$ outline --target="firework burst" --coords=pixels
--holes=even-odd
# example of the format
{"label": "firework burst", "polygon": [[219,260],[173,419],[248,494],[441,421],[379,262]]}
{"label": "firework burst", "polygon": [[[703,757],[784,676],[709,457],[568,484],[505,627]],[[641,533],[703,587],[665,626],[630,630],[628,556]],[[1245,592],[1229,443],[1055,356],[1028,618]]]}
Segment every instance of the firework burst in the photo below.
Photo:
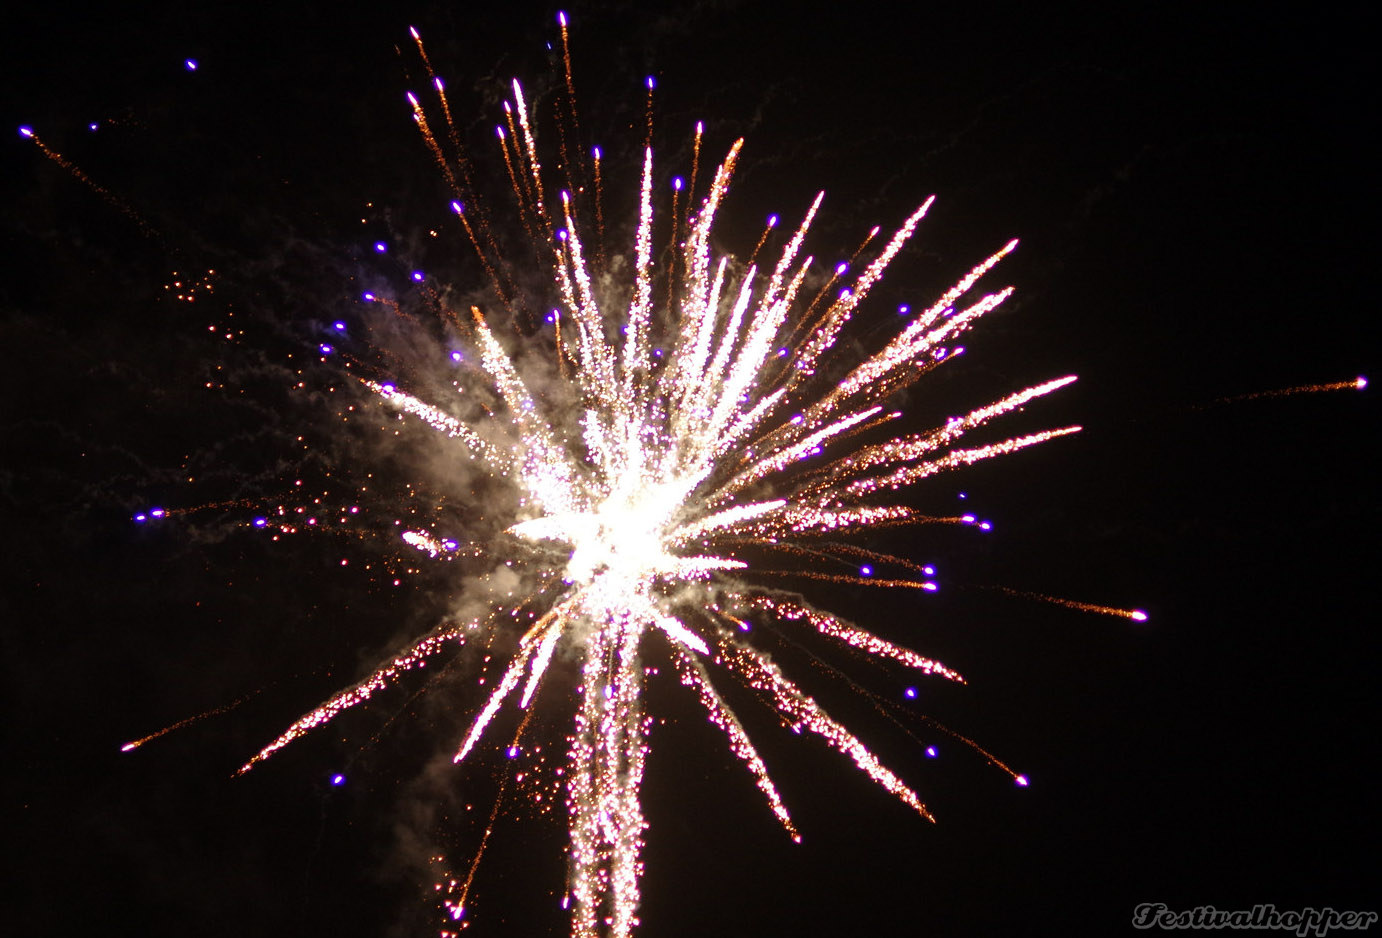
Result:
{"label": "firework burst", "polygon": [[[785,236],[771,217],[748,261],[718,252],[712,235],[744,144],[735,140],[707,180],[698,180],[703,128],[697,126],[689,181],[674,179],[670,211],[654,195],[654,150],[643,147],[631,258],[606,253],[602,191],[616,183],[602,173],[599,150],[582,147],[563,16],[564,95],[558,95],[559,174],[542,165],[534,112],[516,81],[497,132],[519,219],[550,274],[551,312],[539,316],[525,304],[491,223],[496,212],[477,196],[443,85],[413,32],[436,94],[434,106],[408,95],[415,121],[454,195],[453,209],[491,281],[495,310],[436,308],[487,401],[484,420],[450,410],[398,375],[361,378],[380,406],[424,424],[514,492],[517,510],[495,543],[464,543],[414,529],[401,535],[408,546],[437,559],[499,554],[522,586],[490,614],[444,625],[405,648],[370,675],[303,716],[244,765],[245,772],[299,736],[371,697],[404,672],[461,643],[514,649],[453,754],[457,764],[472,755],[501,708],[568,705],[544,698],[544,677],[560,660],[577,662],[574,718],[563,768],[570,830],[568,899],[575,936],[629,935],[637,924],[645,819],[639,802],[652,718],[644,704],[645,683],[660,664],[669,664],[743,763],[786,833],[800,839],[763,759],[718,688],[726,679],[754,690],[797,732],[810,731],[923,818],[932,818],[921,797],[748,639],[751,619],[818,634],[833,642],[942,680],[964,680],[946,665],[891,642],[764,581],[773,573],[894,589],[935,590],[926,568],[848,544],[848,537],[886,526],[975,520],[922,516],[894,494],[931,476],[1076,432],[1074,425],[971,446],[970,432],[1072,382],[1070,375],[1018,391],[924,432],[888,433],[902,413],[888,404],[899,391],[956,356],[961,335],[1010,296],[1010,289],[972,295],[981,278],[1017,245],[1004,245],[862,359],[842,364],[839,339],[933,204],[927,198],[877,247],[875,228],[849,260],[821,274],[805,246],[824,193]],[[516,322],[544,317],[551,326],[520,353],[491,321],[496,311]],[[448,888],[447,909],[460,920],[468,878]],[[655,222],[666,210],[672,233],[664,253],[655,251]],[[546,369],[532,366],[533,344],[553,335]],[[878,577],[860,558],[902,572]],[[427,107],[441,114],[435,132]]]}

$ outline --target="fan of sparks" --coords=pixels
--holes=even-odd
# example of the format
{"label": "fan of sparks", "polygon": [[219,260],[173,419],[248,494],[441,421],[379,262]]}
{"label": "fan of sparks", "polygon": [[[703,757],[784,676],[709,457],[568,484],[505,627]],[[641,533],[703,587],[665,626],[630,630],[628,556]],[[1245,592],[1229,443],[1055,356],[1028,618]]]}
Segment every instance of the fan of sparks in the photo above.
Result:
{"label": "fan of sparks", "polygon": [[[459,459],[474,460],[517,490],[520,509],[503,534],[525,586],[508,606],[484,617],[439,628],[303,717],[251,759],[243,772],[311,729],[362,702],[432,655],[471,641],[514,650],[454,753],[458,764],[472,754],[502,707],[534,708],[550,670],[574,661],[579,673],[565,769],[570,836],[568,893],[575,936],[628,935],[636,927],[645,822],[639,798],[652,719],[642,701],[651,663],[668,663],[720,730],[790,837],[800,839],[764,761],[716,686],[732,680],[756,691],[794,731],[813,733],[919,815],[931,819],[919,795],[749,641],[748,620],[771,621],[784,631],[803,630],[942,680],[963,681],[958,672],[767,584],[763,557],[794,560],[790,575],[902,589],[934,589],[919,567],[847,544],[846,537],[878,527],[938,521],[897,502],[897,492],[931,476],[1077,431],[1067,426],[977,446],[962,443],[967,433],[1075,380],[1067,376],[1019,391],[930,430],[890,436],[879,428],[902,416],[887,403],[901,389],[955,356],[957,338],[1009,296],[1010,289],[971,298],[971,289],[1017,242],[1006,244],[851,368],[832,360],[840,336],[933,204],[928,198],[876,249],[873,231],[849,263],[821,272],[804,247],[824,193],[776,248],[773,217],[748,262],[739,262],[714,247],[714,222],[728,194],[743,140],[732,143],[702,192],[676,181],[669,248],[654,259],[654,151],[644,149],[632,256],[610,264],[604,251],[599,156],[568,158],[578,126],[572,92],[561,133],[565,188],[553,200],[523,89],[515,81],[499,137],[521,220],[551,268],[559,387],[553,390],[549,368],[539,389],[506,343],[512,340],[477,308],[449,320],[467,342],[498,404],[482,426],[406,391],[400,381],[364,380],[381,404],[452,439]],[[440,80],[432,76],[455,150],[448,154],[412,95],[415,120],[458,197],[454,206],[508,316],[516,295],[474,191]],[[915,579],[822,572],[820,558],[893,562]],[[424,531],[409,531],[407,543],[436,557],[466,549]],[[623,286],[607,285],[622,270]]]}

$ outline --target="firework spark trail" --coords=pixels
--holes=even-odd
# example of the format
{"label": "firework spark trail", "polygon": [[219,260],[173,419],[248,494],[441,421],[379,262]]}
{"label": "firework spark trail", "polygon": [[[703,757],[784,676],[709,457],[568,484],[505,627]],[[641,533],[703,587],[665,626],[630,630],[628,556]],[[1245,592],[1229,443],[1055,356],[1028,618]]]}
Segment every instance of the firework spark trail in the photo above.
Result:
{"label": "firework spark trail", "polygon": [[1350,390],[1364,390],[1368,384],[1368,379],[1361,375],[1353,380],[1297,386],[1242,394],[1220,398],[1196,409],[1206,409],[1213,406],[1256,400],[1277,398],[1304,394],[1321,393]]}
{"label": "firework spark trail", "polygon": [[447,628],[426,637],[355,685],[335,695],[315,709],[302,716],[280,735],[240,768],[236,774],[242,774],[307,732],[330,721],[342,712],[364,702],[380,690],[386,687],[403,672],[425,665],[425,659],[441,651],[451,640],[463,644],[466,633],[476,630],[480,624],[477,620],[464,625]]}
{"label": "firework spark trail", "polygon": [[1034,600],[1060,606],[1078,611],[1086,612],[1124,618],[1140,622],[1148,620],[1146,611],[1135,609],[1127,609],[1077,601],[1037,592],[1023,591],[1001,586],[985,587],[1014,597]]}
{"label": "firework spark trail", "polygon": [[178,721],[155,732],[135,740],[129,741],[121,746],[121,752],[130,752],[151,741],[174,731],[199,722],[210,717],[226,713],[238,707],[262,691],[256,691],[239,698],[229,703],[194,715]]}
{"label": "firework spark trail", "polygon": [[146,220],[127,203],[93,180],[83,171],[60,153],[48,147],[31,127],[23,126],[18,129],[20,134],[33,142],[45,157],[62,168],[135,223],[142,234],[149,238],[158,239],[158,233]]}
{"label": "firework spark trail", "polygon": [[[1011,289],[985,294],[957,312],[955,305],[1017,242],[991,255],[877,351],[830,384],[831,355],[857,311],[911,238],[934,198],[914,210],[851,280],[847,271],[873,244],[875,229],[817,290],[805,241],[825,195],[820,192],[781,248],[771,247],[775,215],[743,268],[712,248],[713,225],[728,193],[743,141],[733,142],[703,195],[695,192],[703,128],[697,124],[691,186],[665,262],[654,263],[654,152],[646,146],[636,182],[638,205],[631,255],[606,264],[599,153],[595,149],[593,196],[573,184],[570,159],[561,159],[569,190],[549,185],[537,145],[537,117],[517,80],[497,134],[518,213],[539,259],[550,259],[555,318],[570,325],[557,333],[558,373],[532,374],[477,307],[459,339],[473,344],[466,372],[501,400],[482,427],[382,380],[363,380],[382,404],[461,444],[462,452],[515,490],[518,513],[497,526],[521,548],[509,565],[525,585],[487,619],[435,633],[303,717],[246,764],[247,770],[308,730],[363,701],[446,644],[480,632],[493,649],[502,624],[528,605],[548,610],[531,622],[455,752],[454,762],[468,758],[510,698],[529,714],[544,675],[562,659],[576,660],[580,678],[565,771],[570,832],[568,885],[575,936],[628,936],[636,926],[644,828],[640,797],[651,720],[642,703],[648,656],[669,654],[682,683],[691,688],[790,834],[797,833],[757,750],[713,683],[711,664],[758,692],[795,728],[811,730],[914,811],[932,818],[916,792],[722,619],[745,624],[719,609],[721,599],[766,617],[785,629],[809,630],[868,655],[963,684],[957,671],[755,581],[771,575],[934,591],[930,580],[771,569],[751,558],[766,550],[856,564],[858,556],[893,559],[821,537],[900,524],[942,521],[877,499],[935,474],[1019,450],[1080,429],[1058,428],[960,449],[960,437],[1074,381],[1067,376],[1010,394],[930,431],[861,445],[852,443],[900,416],[882,401],[953,356],[950,342],[1006,299]],[[502,306],[508,310],[515,281],[465,228]],[[567,121],[561,145],[582,154],[562,18]],[[402,534],[409,547],[447,560],[458,551],[424,529]],[[448,160],[412,96],[413,115],[434,159]],[[443,170],[452,191],[472,192],[454,132],[458,168]],[[581,217],[596,219],[593,257],[587,249]],[[626,282],[610,291],[605,282],[622,271]],[[900,568],[929,576],[931,571],[900,560]],[[652,298],[667,295],[676,301],[660,310]],[[536,310],[509,309],[517,321]]]}
{"label": "firework spark trail", "polygon": [[675,660],[683,684],[694,688],[709,714],[709,720],[727,735],[732,752],[747,765],[754,776],[756,784],[768,799],[771,810],[795,842],[800,842],[801,838],[769,775],[768,771],[737,718],[724,702],[714,687],[702,662],[683,653],[678,653]]}
{"label": "firework spark trail", "polygon": [[752,608],[772,614],[782,621],[804,620],[824,634],[875,656],[891,658],[927,674],[937,674],[959,683],[966,683],[959,673],[932,659],[926,658],[908,649],[896,645],[827,613],[812,609],[800,603],[759,595],[752,597],[735,597]]}

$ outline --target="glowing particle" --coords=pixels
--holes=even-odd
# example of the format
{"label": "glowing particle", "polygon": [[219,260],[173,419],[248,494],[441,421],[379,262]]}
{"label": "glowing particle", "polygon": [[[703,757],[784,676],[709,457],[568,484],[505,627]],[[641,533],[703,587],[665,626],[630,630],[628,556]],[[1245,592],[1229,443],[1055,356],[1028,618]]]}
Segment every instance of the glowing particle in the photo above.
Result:
{"label": "glowing particle", "polygon": [[189,71],[195,71],[198,67],[198,62],[195,60],[190,58],[185,60],[185,68]]}
{"label": "glowing particle", "polygon": [[20,126],[17,131],[23,136],[27,138],[33,138],[35,135],[33,129],[28,126]]}
{"label": "glowing particle", "polygon": [[1141,622],[1149,620],[1146,612],[1141,610],[1132,610],[1129,616],[1130,619]]}
{"label": "glowing particle", "polygon": [[336,774],[331,777],[330,781],[331,785],[339,787],[339,786],[343,785],[346,780],[344,774]]}
{"label": "glowing particle", "polygon": [[872,575],[873,571],[872,566],[865,565],[860,567],[860,576],[868,577]]}
{"label": "glowing particle", "polygon": [[261,528],[267,526],[267,519],[262,517],[258,517],[253,520],[253,526]]}
{"label": "glowing particle", "polygon": [[910,686],[904,689],[904,696],[909,699],[915,699],[917,696],[917,688]]}
{"label": "glowing particle", "polygon": [[422,282],[425,278],[424,272],[414,270],[411,275],[412,280],[416,282]]}
{"label": "glowing particle", "polygon": [[378,241],[373,244],[374,250],[378,253],[384,253],[387,249],[387,244],[382,241]]}
{"label": "glowing particle", "polygon": [[1014,779],[1015,784],[1021,787],[1026,787],[1030,784],[1028,778],[1024,775],[1017,775]]}
{"label": "glowing particle", "polygon": [[344,331],[346,328],[346,323],[342,321],[337,321],[333,323],[333,327],[338,331]]}

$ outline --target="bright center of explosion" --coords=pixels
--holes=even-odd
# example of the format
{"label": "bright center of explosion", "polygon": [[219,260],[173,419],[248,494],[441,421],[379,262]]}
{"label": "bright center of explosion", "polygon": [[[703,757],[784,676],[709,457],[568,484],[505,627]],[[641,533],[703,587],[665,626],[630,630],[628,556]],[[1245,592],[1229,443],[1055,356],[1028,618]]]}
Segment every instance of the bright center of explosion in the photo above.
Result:
{"label": "bright center of explosion", "polygon": [[669,572],[674,561],[665,544],[668,517],[677,504],[669,496],[664,487],[654,487],[641,491],[615,491],[594,512],[572,515],[563,523],[563,534],[557,538],[571,545],[572,552],[564,574],[566,583],[590,583],[600,576],[625,587],[664,572]]}
{"label": "bright center of explosion", "polygon": [[660,574],[671,573],[676,560],[667,550],[668,518],[679,505],[674,494],[667,487],[635,482],[621,485],[590,510],[551,514],[512,526],[510,533],[534,541],[554,541],[569,546],[571,553],[562,576],[568,585],[594,586],[597,582],[615,592],[625,591]]}

